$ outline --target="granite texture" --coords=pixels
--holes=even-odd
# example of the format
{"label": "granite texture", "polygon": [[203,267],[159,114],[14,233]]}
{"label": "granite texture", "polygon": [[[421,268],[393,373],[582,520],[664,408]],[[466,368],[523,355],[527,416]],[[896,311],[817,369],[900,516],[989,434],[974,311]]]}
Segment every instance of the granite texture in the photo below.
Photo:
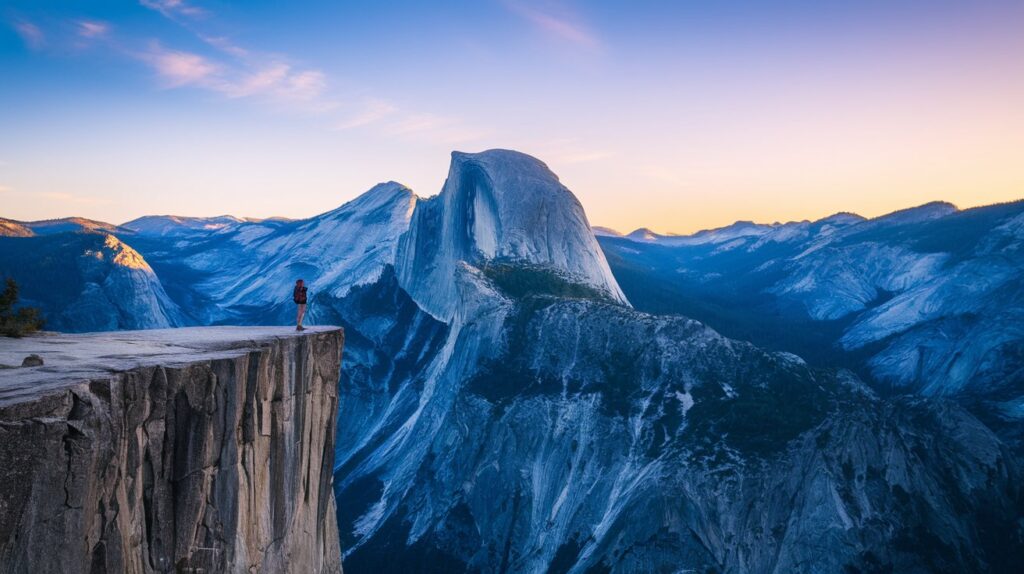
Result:
{"label": "granite texture", "polygon": [[17,365],[32,352],[45,359],[42,367],[0,369],[0,503],[0,573],[205,572],[342,572],[331,480],[337,412],[337,385],[344,335],[338,328],[311,328],[304,333],[281,327],[215,327],[72,335],[45,335],[17,340],[0,340],[0,365]]}

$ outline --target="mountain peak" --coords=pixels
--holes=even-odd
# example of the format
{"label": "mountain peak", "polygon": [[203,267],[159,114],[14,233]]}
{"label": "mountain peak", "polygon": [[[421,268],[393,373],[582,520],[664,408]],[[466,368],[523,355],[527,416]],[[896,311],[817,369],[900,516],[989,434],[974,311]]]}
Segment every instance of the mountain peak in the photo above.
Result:
{"label": "mountain peak", "polygon": [[635,230],[627,235],[625,236],[630,239],[646,241],[655,240],[662,237],[651,229],[644,227]]}
{"label": "mountain peak", "polygon": [[394,181],[389,181],[377,184],[354,199],[318,217],[322,217],[356,212],[367,213],[382,209],[389,209],[397,203],[408,204],[410,211],[418,198],[409,187]]}
{"label": "mountain peak", "polygon": [[243,219],[230,215],[224,215],[208,217],[197,217],[173,215],[153,215],[141,217],[124,223],[120,227],[142,236],[176,236],[194,233],[206,233],[219,230],[231,225],[241,223]]}
{"label": "mountain peak", "polygon": [[900,210],[874,218],[875,221],[884,221],[888,223],[912,223],[939,218],[957,212],[958,208],[954,204],[943,201],[933,201],[918,206]]}
{"label": "mountain peak", "polygon": [[525,181],[532,180],[544,181],[558,186],[567,191],[560,183],[558,176],[552,172],[544,162],[532,156],[518,151],[503,149],[491,149],[480,152],[471,153],[467,152],[453,151],[450,169],[450,173],[462,166],[474,166],[482,170],[493,180],[501,180],[508,185],[500,185],[495,187],[496,193],[509,189],[532,191],[533,187],[520,185]]}
{"label": "mountain peak", "polygon": [[864,217],[852,212],[838,212],[816,221],[816,223],[839,225],[848,225],[862,222],[866,220]]}
{"label": "mountain peak", "polygon": [[612,274],[579,201],[540,160],[526,154],[509,150],[494,149],[478,153],[453,152],[449,173],[442,190],[436,197],[418,202],[409,233],[403,238],[399,258],[399,273],[402,284],[432,316],[448,319],[460,301],[452,278],[462,262],[477,265],[493,260],[545,267],[573,281],[593,287],[624,304],[626,300]]}
{"label": "mountain peak", "polygon": [[501,163],[519,168],[526,167],[543,170],[548,176],[557,178],[544,162],[535,157],[525,153],[514,150],[498,148],[494,148],[478,152],[451,151],[452,163],[463,161],[475,161],[491,163]]}

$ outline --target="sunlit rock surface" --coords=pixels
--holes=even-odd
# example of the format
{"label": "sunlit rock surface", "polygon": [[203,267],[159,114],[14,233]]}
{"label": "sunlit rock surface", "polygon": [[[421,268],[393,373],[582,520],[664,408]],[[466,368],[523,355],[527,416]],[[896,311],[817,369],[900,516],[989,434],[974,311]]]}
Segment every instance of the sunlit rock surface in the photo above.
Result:
{"label": "sunlit rock surface", "polygon": [[0,276],[15,278],[19,285],[21,304],[40,307],[48,329],[71,332],[166,328],[185,324],[185,316],[178,305],[169,296],[151,267],[141,254],[114,235],[96,232],[55,232],[51,234],[26,237],[0,237]]}
{"label": "sunlit rock surface", "polygon": [[47,335],[0,342],[0,365],[20,365],[23,357],[36,352],[46,361],[40,368],[0,368],[0,518],[0,573],[189,572],[291,572],[339,573],[341,569],[331,478],[336,423],[337,383],[344,336],[338,328],[317,327],[300,334],[286,327],[218,327],[71,335]]}

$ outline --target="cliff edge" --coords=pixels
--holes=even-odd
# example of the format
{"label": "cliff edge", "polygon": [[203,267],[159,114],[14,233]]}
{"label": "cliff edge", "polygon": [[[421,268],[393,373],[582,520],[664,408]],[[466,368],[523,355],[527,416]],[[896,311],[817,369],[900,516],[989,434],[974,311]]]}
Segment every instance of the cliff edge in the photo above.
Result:
{"label": "cliff edge", "polygon": [[285,327],[212,327],[69,335],[49,335],[0,342],[0,366],[20,365],[29,353],[42,356],[44,366],[0,368],[0,501],[0,573],[302,572],[341,573],[341,562],[332,486],[338,379],[344,336],[339,328],[313,327],[301,334]]}

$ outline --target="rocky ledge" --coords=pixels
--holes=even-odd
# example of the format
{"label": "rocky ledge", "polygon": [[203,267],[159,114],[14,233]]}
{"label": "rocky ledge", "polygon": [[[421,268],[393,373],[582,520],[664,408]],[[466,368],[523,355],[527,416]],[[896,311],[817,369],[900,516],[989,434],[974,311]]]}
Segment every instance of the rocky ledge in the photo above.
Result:
{"label": "rocky ledge", "polygon": [[46,335],[17,340],[0,339],[0,365],[21,365],[26,355],[39,354],[43,366],[0,368],[0,565],[0,573],[55,572],[77,573],[224,572],[342,572],[331,480],[337,407],[337,386],[344,336],[340,328],[314,327],[301,334],[283,327],[211,327],[72,335]]}

